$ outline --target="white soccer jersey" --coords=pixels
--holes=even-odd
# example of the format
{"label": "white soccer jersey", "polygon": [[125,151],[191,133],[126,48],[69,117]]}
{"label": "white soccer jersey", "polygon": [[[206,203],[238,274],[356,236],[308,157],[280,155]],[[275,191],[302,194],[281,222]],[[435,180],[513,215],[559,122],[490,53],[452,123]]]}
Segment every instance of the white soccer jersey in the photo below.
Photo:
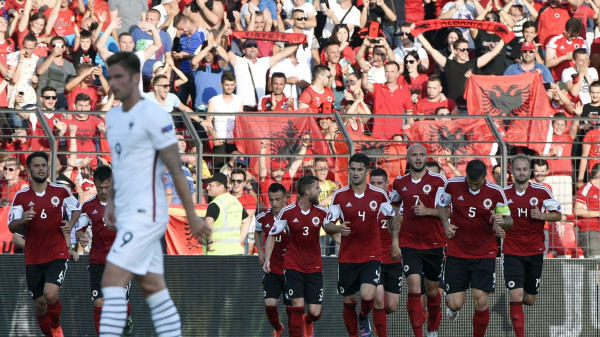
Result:
{"label": "white soccer jersey", "polygon": [[159,156],[158,151],[169,146],[177,143],[172,119],[170,115],[156,103],[143,99],[136,104],[130,111],[124,113],[121,105],[112,109],[106,114],[107,137],[111,149],[113,174],[113,182],[115,193],[115,213],[117,221],[116,226],[123,225],[123,220],[135,220],[145,222],[149,221],[166,223],[168,219],[168,206],[164,187],[162,181],[165,165]]}

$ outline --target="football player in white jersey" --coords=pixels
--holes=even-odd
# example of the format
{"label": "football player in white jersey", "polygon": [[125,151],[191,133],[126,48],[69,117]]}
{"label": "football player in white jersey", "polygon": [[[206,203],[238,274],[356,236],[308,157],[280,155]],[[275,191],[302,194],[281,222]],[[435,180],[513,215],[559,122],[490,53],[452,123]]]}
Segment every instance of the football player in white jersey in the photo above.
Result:
{"label": "football player in white jersey", "polygon": [[140,80],[140,60],[131,52],[118,52],[107,59],[109,84],[115,98],[122,101],[122,105],[109,111],[106,116],[107,136],[111,149],[113,173],[113,182],[105,210],[105,225],[117,227],[117,237],[108,255],[102,282],[102,291],[104,295],[104,304],[100,324],[100,337],[120,336],[125,325],[127,314],[125,288],[132,273],[149,305],[157,336],[181,336],[181,321],[164,282],[163,257],[160,239],[165,232],[168,220],[168,206],[161,178],[166,166],[171,174],[178,194],[186,211],[191,231],[198,236],[210,237],[210,231],[205,222],[195,214],[194,204],[185,175],[182,170],[172,119],[160,106],[142,98],[137,88]]}

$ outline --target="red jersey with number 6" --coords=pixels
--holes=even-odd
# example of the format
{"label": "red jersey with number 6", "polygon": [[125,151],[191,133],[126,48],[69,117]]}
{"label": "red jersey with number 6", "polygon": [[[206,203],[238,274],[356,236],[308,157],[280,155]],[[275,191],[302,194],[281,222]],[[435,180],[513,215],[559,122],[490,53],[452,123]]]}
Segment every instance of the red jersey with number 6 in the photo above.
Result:
{"label": "red jersey with number 6", "polygon": [[116,231],[113,231],[107,228],[103,217],[106,204],[100,201],[96,195],[83,204],[82,211],[77,226],[77,231],[85,232],[88,226],[92,225],[92,246],[89,255],[89,264],[106,264],[106,258],[115,239],[116,235]]}
{"label": "red jersey with number 6", "polygon": [[320,244],[319,240],[320,230],[327,213],[326,208],[319,206],[312,206],[307,212],[303,211],[295,202],[281,209],[278,219],[286,222],[289,233],[289,239],[287,247],[287,251],[284,258],[284,269],[294,270],[305,273],[313,273],[322,271],[322,265]]}
{"label": "red jersey with number 6", "polygon": [[[284,259],[287,249],[288,239],[289,241],[288,233],[285,228],[280,234],[274,235],[275,243],[270,259],[271,273],[283,275]],[[262,232],[263,246],[263,251],[270,231],[272,228],[275,220],[275,216],[270,208],[269,210],[262,212],[256,216],[256,231]]]}
{"label": "red jersey with number 6", "polygon": [[42,194],[36,193],[31,187],[27,187],[16,194],[10,209],[9,222],[23,217],[25,212],[33,208],[35,214],[33,218],[27,222],[24,226],[26,240],[25,243],[25,261],[26,265],[30,265],[43,264],[58,259],[69,259],[69,252],[65,238],[61,230],[62,222],[67,208],[71,211],[81,210],[81,205],[68,189],[63,186],[49,182],[45,190]]}

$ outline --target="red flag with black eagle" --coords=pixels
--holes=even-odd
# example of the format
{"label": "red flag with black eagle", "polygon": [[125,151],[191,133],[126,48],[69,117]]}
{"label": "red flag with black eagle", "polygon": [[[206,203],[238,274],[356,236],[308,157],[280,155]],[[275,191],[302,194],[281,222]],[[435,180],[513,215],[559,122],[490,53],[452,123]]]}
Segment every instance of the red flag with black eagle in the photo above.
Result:
{"label": "red flag with black eagle", "polygon": [[[541,76],[536,71],[517,75],[504,76],[472,75],[467,82],[464,95],[470,115],[479,115],[488,114],[492,116],[500,116],[509,117],[513,116],[526,117],[551,117],[552,111]],[[516,146],[524,146],[538,153],[543,153],[545,146],[551,139],[552,133],[550,127],[550,120],[537,120],[516,119],[512,120],[496,120],[495,122],[506,143]]]}

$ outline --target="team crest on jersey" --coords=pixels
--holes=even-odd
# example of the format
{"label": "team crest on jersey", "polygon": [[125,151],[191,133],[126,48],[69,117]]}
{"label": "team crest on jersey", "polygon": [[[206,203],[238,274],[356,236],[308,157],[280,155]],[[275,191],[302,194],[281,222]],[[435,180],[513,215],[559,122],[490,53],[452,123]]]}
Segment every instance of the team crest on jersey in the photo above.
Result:
{"label": "team crest on jersey", "polygon": [[538,205],[539,201],[536,197],[532,197],[530,200],[530,205],[535,207],[536,206]]}
{"label": "team crest on jersey", "polygon": [[431,193],[431,189],[432,189],[430,185],[428,184],[427,184],[423,186],[423,191],[425,194],[429,194],[430,191]]}
{"label": "team crest on jersey", "polygon": [[374,200],[372,200],[369,204],[369,206],[373,212],[374,211],[377,209],[377,202]]}
{"label": "team crest on jersey", "polygon": [[579,49],[580,47],[580,45],[578,44],[574,44],[575,49]]}
{"label": "team crest on jersey", "polygon": [[560,14],[559,13],[555,13],[555,15],[554,15],[556,19],[560,18]]}
{"label": "team crest on jersey", "polygon": [[509,281],[508,284],[509,288],[513,288],[515,286],[515,282],[513,281]]}
{"label": "team crest on jersey", "polygon": [[57,207],[59,203],[59,198],[56,196],[55,196],[51,198],[51,204],[55,207]]}
{"label": "team crest on jersey", "polygon": [[327,97],[328,102],[331,102],[329,103],[333,102],[333,98],[330,96]]}
{"label": "team crest on jersey", "polygon": [[492,205],[492,200],[490,199],[486,199],[483,201],[483,205],[486,209],[490,209],[490,208]]}
{"label": "team crest on jersey", "polygon": [[320,222],[319,218],[317,217],[313,217],[312,220],[313,225],[318,226]]}

